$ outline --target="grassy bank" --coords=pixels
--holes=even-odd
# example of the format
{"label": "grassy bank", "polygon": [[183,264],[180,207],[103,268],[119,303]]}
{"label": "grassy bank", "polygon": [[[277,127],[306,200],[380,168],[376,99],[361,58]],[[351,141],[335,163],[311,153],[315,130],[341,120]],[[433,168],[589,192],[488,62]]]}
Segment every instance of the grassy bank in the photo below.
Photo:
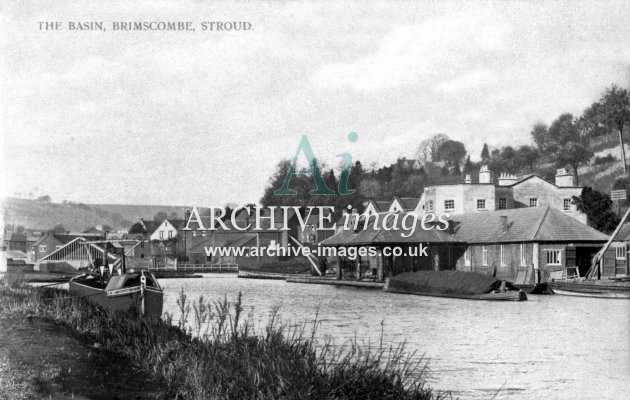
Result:
{"label": "grassy bank", "polygon": [[261,332],[254,333],[252,317],[245,317],[240,299],[232,304],[225,299],[219,302],[208,302],[201,298],[191,302],[182,292],[177,301],[182,315],[176,322],[168,315],[164,321],[108,312],[80,298],[68,298],[67,292],[46,288],[34,288],[21,283],[5,283],[0,286],[0,315],[5,321],[36,318],[52,321],[70,331],[81,335],[86,343],[98,343],[99,351],[111,352],[132,366],[135,373],[144,374],[147,378],[159,383],[160,396],[168,398],[195,399],[432,399],[441,397],[423,386],[422,375],[424,364],[405,352],[403,346],[388,348],[381,344],[374,347],[352,343],[340,349],[314,340],[317,325],[296,327],[280,323],[274,312]]}

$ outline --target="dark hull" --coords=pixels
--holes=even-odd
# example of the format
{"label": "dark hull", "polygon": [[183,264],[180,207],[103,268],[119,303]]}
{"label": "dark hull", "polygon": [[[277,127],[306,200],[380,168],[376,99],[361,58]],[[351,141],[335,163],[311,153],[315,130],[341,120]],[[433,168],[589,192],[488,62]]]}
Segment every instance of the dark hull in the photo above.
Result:
{"label": "dark hull", "polygon": [[521,291],[513,291],[513,290],[500,293],[469,294],[447,293],[449,294],[441,293],[437,293],[418,291],[409,291],[390,287],[386,284],[383,290],[387,292],[405,294],[409,294],[425,296],[453,298],[475,300],[504,301],[524,301],[528,299],[525,293]]}
{"label": "dark hull", "polygon": [[[112,294],[108,295],[104,289],[97,288],[74,281],[69,281],[69,291],[74,296],[83,296],[90,301],[112,311],[128,311],[137,308],[140,312],[142,305],[142,296],[139,287],[136,291],[127,290],[118,294]],[[163,302],[163,291],[154,288],[148,287],[144,291],[144,314],[160,318],[162,314]]]}
{"label": "dark hull", "polygon": [[613,298],[626,299],[630,299],[630,284],[610,284],[585,281],[581,282],[560,282],[556,281],[549,283],[550,288],[553,290],[554,294],[584,297]]}

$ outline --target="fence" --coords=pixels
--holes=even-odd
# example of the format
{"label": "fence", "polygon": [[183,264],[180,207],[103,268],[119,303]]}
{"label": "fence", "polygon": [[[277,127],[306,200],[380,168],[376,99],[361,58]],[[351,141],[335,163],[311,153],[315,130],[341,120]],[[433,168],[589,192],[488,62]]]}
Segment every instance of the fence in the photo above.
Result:
{"label": "fence", "polygon": [[232,263],[206,264],[179,264],[174,265],[153,265],[149,267],[149,271],[173,271],[196,272],[238,272],[238,264]]}

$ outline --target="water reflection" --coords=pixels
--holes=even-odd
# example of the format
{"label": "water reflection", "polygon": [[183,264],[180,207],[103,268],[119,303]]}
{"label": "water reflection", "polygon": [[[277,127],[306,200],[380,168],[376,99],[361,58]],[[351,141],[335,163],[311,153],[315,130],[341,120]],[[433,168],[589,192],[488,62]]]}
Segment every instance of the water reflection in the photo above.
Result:
{"label": "water reflection", "polygon": [[618,399],[630,393],[630,301],[554,296],[530,296],[527,302],[490,302],[402,295],[364,289],[288,283],[283,281],[238,279],[233,275],[215,274],[203,279],[162,280],[166,295],[165,310],[178,315],[176,303],[177,294],[182,287],[192,299],[202,294],[206,299],[217,300],[226,295],[232,302],[241,290],[246,311],[254,308],[255,323],[264,325],[273,307],[279,305],[282,318],[297,322],[312,322],[318,309],[321,322],[319,336],[330,335],[337,344],[355,338],[377,343],[382,329],[385,343],[397,344],[406,339],[409,349],[429,358],[430,375],[427,382],[435,389],[450,390],[455,398],[489,399],[500,389],[499,398],[521,399],[542,398],[577,398]]}

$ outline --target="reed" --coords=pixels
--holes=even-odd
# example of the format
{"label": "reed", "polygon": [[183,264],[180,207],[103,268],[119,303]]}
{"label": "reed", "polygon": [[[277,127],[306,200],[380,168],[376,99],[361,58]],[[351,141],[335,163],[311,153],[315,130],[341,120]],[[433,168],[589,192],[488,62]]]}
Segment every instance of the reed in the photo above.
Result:
{"label": "reed", "polygon": [[167,315],[161,319],[109,312],[81,298],[68,298],[68,292],[49,288],[36,288],[20,283],[9,284],[5,282],[0,286],[0,318],[33,315],[51,319],[64,324],[84,335],[88,340],[100,343],[106,348],[127,356],[137,368],[164,383],[167,390],[166,397],[181,399],[442,399],[445,394],[434,394],[424,383],[426,362],[405,350],[405,345],[389,346],[359,343],[356,339],[342,346],[335,346],[328,340],[319,343],[315,335],[319,324],[317,316],[312,324],[292,325],[281,321],[275,308],[260,333],[255,333],[252,313],[244,317],[241,294],[233,304],[225,298],[214,302],[207,301],[201,296],[192,302],[182,290],[177,301],[181,313],[177,324],[173,324],[173,315]]}

